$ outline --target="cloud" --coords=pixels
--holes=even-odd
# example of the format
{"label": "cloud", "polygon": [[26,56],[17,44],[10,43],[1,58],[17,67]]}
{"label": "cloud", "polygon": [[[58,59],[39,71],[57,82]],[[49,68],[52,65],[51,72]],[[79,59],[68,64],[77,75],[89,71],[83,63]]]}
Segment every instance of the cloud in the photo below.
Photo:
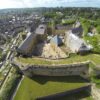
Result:
{"label": "cloud", "polygon": [[34,7],[51,7],[62,6],[67,7],[72,6],[76,6],[76,7],[78,6],[89,7],[87,6],[92,7],[100,7],[100,0],[1,0],[0,3],[0,8],[19,8]]}

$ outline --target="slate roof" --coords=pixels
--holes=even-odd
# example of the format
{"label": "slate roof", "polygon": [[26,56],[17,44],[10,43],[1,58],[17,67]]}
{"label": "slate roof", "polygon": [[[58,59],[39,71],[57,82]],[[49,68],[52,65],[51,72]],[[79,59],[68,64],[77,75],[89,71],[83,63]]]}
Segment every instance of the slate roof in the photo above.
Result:
{"label": "slate roof", "polygon": [[69,39],[70,37],[70,41],[74,46],[78,47],[81,46],[84,42],[84,41],[75,35],[71,33],[70,32]]}
{"label": "slate roof", "polygon": [[67,33],[67,45],[73,52],[84,51],[89,51],[90,50],[84,40],[80,38],[76,35],[74,34],[70,31]]}
{"label": "slate roof", "polygon": [[66,29],[66,26],[62,25],[57,25],[56,24],[55,29],[61,30]]}
{"label": "slate roof", "polygon": [[71,29],[72,26],[70,25],[63,25],[57,24],[55,27],[55,29],[60,30],[67,30]]}
{"label": "slate roof", "polygon": [[44,35],[46,30],[46,25],[40,24],[42,25],[39,25],[37,29],[36,29],[34,33],[29,33],[27,36],[27,37],[21,44],[18,48],[17,51],[20,53],[26,54],[25,55],[33,53],[32,52],[33,48],[35,48],[36,39],[37,35],[41,35],[39,34]]}
{"label": "slate roof", "polygon": [[62,44],[62,39],[57,35],[55,36],[51,39],[51,43],[53,43],[57,45],[58,46]]}
{"label": "slate roof", "polygon": [[72,29],[72,33],[80,37],[82,36],[83,30],[82,26],[78,26],[80,27],[74,28]]}
{"label": "slate roof", "polygon": [[27,37],[21,44],[18,48],[18,51],[23,53],[27,53],[25,52],[30,53],[32,52],[30,51],[32,48],[33,43],[36,36],[35,34],[31,33],[31,35],[30,33],[28,37],[27,35]]}
{"label": "slate roof", "polygon": [[91,49],[89,48],[88,47],[88,46],[84,44],[83,43],[79,49],[79,51],[89,51]]}

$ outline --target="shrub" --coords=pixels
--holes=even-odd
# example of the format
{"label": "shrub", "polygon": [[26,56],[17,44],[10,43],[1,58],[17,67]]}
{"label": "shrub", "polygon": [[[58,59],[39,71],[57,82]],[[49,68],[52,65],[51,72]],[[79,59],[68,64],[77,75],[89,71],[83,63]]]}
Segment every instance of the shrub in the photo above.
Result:
{"label": "shrub", "polygon": [[19,81],[20,81],[21,75],[19,75],[16,71],[14,72],[13,72],[11,76],[10,76],[6,82],[4,87],[2,89],[1,87],[0,100],[10,100],[13,93]]}

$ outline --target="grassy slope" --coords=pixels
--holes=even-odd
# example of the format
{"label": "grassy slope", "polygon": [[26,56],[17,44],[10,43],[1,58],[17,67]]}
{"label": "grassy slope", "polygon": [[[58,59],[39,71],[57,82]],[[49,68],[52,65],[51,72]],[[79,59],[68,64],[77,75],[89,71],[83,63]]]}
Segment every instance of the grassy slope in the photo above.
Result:
{"label": "grassy slope", "polygon": [[86,85],[85,81],[79,77],[44,77],[36,76],[34,77],[32,78],[34,79],[30,79],[26,77],[24,78],[17,93],[15,97],[15,100],[35,100],[36,97],[39,97],[49,95],[55,93],[62,92],[68,90],[73,89]]}
{"label": "grassy slope", "polygon": [[[81,91],[80,93],[76,93],[68,96],[64,96],[62,99],[62,97],[56,100],[93,100],[92,96],[86,91]],[[83,94],[84,94],[84,95],[83,96]]]}
{"label": "grassy slope", "polygon": [[94,76],[92,77],[91,78],[92,82],[96,84],[96,87],[100,89],[100,76]]}
{"label": "grassy slope", "polygon": [[15,68],[12,68],[9,73],[9,75],[8,75],[6,80],[5,81],[5,82],[2,87],[0,93],[0,100],[10,100],[13,93],[21,77],[17,72]]}
{"label": "grassy slope", "polygon": [[87,61],[89,60],[93,62],[97,65],[99,65],[100,63],[100,55],[96,54],[91,54],[83,56],[77,55],[75,55],[65,59],[61,60],[53,61],[54,60],[49,61],[51,60],[47,60],[39,58],[17,58],[18,61],[23,63],[26,64],[68,64],[80,62]]}

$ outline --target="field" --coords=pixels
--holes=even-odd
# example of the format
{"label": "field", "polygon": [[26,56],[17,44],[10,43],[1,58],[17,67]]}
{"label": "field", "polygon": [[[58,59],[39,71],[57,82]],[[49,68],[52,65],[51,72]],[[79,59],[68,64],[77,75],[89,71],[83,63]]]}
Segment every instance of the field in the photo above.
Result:
{"label": "field", "polygon": [[82,62],[87,61],[91,61],[96,65],[100,65],[100,54],[89,54],[84,56],[78,55],[72,55],[68,58],[60,60],[47,60],[40,58],[34,58],[36,57],[30,58],[25,58],[20,57],[18,58],[14,58],[19,62],[25,64],[32,64],[43,65],[50,64],[48,65],[57,64],[55,65],[60,64],[69,64]]}
{"label": "field", "polygon": [[23,79],[21,84],[18,90],[14,100],[34,100],[38,97],[46,96],[49,95],[57,93],[62,92],[73,89],[78,88],[82,86],[84,86],[88,83],[85,80],[80,77],[76,76],[64,77],[47,77],[39,76],[35,76],[31,79],[27,77],[23,77],[25,78]]}

